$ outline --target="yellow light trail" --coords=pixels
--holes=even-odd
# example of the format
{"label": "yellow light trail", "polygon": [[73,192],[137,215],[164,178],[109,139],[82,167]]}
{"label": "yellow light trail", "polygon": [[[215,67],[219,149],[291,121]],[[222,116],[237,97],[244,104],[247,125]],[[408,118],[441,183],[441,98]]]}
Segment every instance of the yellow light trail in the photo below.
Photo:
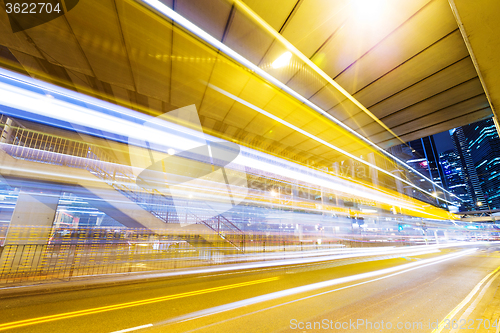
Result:
{"label": "yellow light trail", "polygon": [[151,304],[159,302],[177,299],[186,297],[199,295],[247,286],[278,280],[280,277],[269,278],[263,279],[240,283],[217,287],[200,290],[159,297],[149,299],[118,304],[82,310],[64,313],[17,321],[8,323],[0,324],[0,331],[53,321],[71,318],[87,315],[128,308],[138,306]]}
{"label": "yellow light trail", "polygon": [[[305,63],[324,79],[334,87],[361,110],[402,143],[405,144],[405,142],[377,117],[355,98],[321,69],[311,60],[307,57],[283,36],[273,28],[247,5],[242,0],[233,0],[234,4],[269,32],[272,36],[278,40],[289,50],[296,56]],[[329,119],[328,115],[325,114]]]}
{"label": "yellow light trail", "polygon": [[[274,77],[270,75],[252,62],[244,57],[185,18],[158,0],[139,0],[144,4],[165,16],[171,20],[178,23],[183,27],[217,49],[225,55],[252,71],[265,80],[269,81],[273,86],[286,92],[286,93],[332,121],[346,131],[377,150],[381,153],[419,175],[433,184],[440,189],[461,201],[464,201],[454,194],[450,192],[426,176],[422,174],[401,160],[391,154],[331,115]],[[282,36],[240,0],[232,0],[234,4],[263,27],[298,57],[306,63],[320,75],[324,77],[329,82],[352,102],[376,121],[378,118],[374,115],[359,102],[332,79]],[[390,131],[392,131],[379,120],[380,125]],[[131,4],[137,4],[133,1],[129,0]],[[369,163],[365,161],[361,163],[368,165]],[[396,133],[391,134],[397,137]],[[441,201],[446,199],[439,198]],[[398,139],[403,143],[402,139]]]}

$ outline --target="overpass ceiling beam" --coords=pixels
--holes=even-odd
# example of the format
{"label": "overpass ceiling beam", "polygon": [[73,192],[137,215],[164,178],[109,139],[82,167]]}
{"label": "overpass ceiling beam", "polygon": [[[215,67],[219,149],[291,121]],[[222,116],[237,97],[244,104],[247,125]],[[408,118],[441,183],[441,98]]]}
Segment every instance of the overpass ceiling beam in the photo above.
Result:
{"label": "overpass ceiling beam", "polygon": [[[456,3],[458,2],[461,8],[460,12],[463,12],[466,5],[465,3],[461,3],[462,0],[449,0],[449,3],[468,51],[479,78],[493,114],[493,118],[497,132],[500,137],[500,130],[498,116],[490,91],[491,83],[493,83],[489,79],[490,87],[487,83],[480,67],[485,67],[487,66],[488,59],[483,58],[478,62],[474,48],[481,47],[483,56],[485,48],[490,48],[490,45],[480,45],[476,42],[474,47],[473,46],[469,37],[474,29],[482,25],[472,21],[473,15],[468,15],[467,21],[468,26],[466,28],[465,26]],[[475,2],[470,2],[467,6],[474,6],[476,9],[476,15],[478,10],[491,10],[496,11],[491,8]],[[479,29],[479,31],[474,31],[473,34],[484,33],[487,31]],[[488,34],[495,35],[488,30]],[[496,19],[495,23],[499,22]],[[494,1],[489,3],[495,3]],[[481,62],[481,66],[479,62]]]}

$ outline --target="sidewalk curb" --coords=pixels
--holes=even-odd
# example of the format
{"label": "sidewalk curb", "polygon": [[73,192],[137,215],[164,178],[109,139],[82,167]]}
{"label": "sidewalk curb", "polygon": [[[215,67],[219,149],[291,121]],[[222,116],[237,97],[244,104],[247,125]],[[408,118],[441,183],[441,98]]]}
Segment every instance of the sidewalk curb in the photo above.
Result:
{"label": "sidewalk curb", "polygon": [[[207,269],[214,268],[205,266],[197,269],[182,269],[163,271],[153,271],[126,273],[122,273],[116,276],[118,274],[111,274],[114,276],[87,276],[70,280],[61,280],[48,282],[44,282],[37,284],[30,284],[13,286],[0,288],[0,298],[9,298],[21,296],[28,296],[73,291],[78,291],[90,289],[103,288],[124,285],[164,280],[197,275],[207,273]],[[239,270],[233,265],[224,267],[232,271]],[[245,268],[240,269],[245,271]]]}

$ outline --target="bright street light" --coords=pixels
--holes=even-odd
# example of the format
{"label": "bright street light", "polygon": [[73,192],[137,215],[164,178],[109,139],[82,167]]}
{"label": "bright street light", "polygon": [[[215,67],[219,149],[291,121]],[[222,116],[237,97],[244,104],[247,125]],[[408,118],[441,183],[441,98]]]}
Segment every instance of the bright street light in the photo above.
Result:
{"label": "bright street light", "polygon": [[273,68],[278,68],[283,67],[289,64],[290,60],[291,60],[292,54],[292,53],[288,51],[284,53],[273,62],[272,65]]}

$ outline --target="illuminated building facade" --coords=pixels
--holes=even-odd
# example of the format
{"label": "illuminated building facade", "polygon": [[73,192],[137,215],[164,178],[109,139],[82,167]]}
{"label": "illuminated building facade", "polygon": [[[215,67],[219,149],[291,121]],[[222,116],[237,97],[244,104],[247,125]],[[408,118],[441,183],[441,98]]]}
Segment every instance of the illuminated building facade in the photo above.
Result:
{"label": "illuminated building facade", "polygon": [[462,127],[464,137],[466,141],[471,159],[473,163],[472,174],[474,174],[481,189],[483,196],[476,201],[477,205],[482,209],[500,209],[500,203],[500,140],[492,118],[468,125]]}
{"label": "illuminated building facade", "polygon": [[472,198],[472,202],[474,203],[473,209],[475,210],[488,209],[479,203],[484,202],[484,196],[483,191],[479,182],[478,174],[476,170],[474,161],[471,153],[471,149],[464,131],[464,128],[460,127],[450,131],[453,141],[455,150],[460,159],[462,167],[462,172],[467,190]]}
{"label": "illuminated building facade", "polygon": [[463,171],[462,163],[460,158],[455,149],[451,149],[439,154],[439,161],[444,173],[444,177],[443,180],[447,189],[463,200],[457,203],[457,207],[461,211],[466,211],[471,210],[475,203],[471,194],[471,189],[465,180],[466,176]]}
{"label": "illuminated building facade", "polygon": [[[407,173],[407,176],[413,184],[425,184],[425,190],[441,197],[444,196],[442,192],[435,184],[446,187],[445,175],[444,171],[439,161],[439,155],[433,135],[409,142],[403,145],[396,146],[391,148],[390,152],[403,160],[420,174],[411,171]],[[421,200],[445,207],[447,206],[432,196],[425,196],[419,195],[413,191],[414,196]],[[434,184],[430,182],[426,182],[422,175],[424,175],[433,180]],[[445,198],[450,199],[448,193]]]}

